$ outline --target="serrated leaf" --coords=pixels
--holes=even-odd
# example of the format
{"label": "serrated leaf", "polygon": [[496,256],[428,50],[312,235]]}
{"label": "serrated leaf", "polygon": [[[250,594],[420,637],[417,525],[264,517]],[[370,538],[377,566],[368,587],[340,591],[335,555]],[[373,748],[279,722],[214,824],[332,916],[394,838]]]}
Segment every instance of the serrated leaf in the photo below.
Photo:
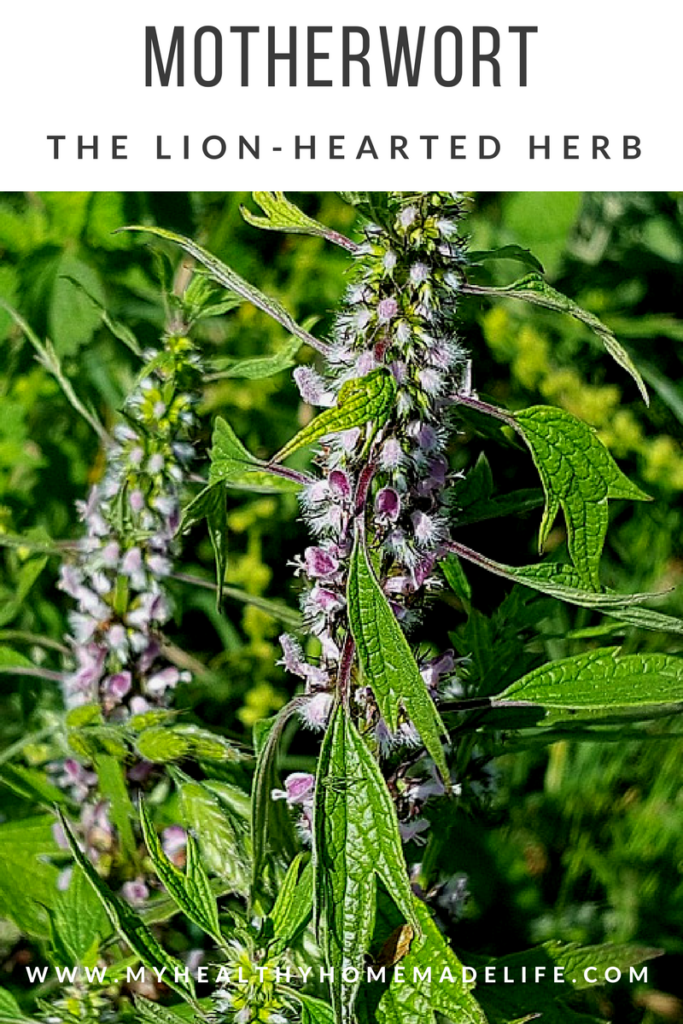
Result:
{"label": "serrated leaf", "polygon": [[64,815],[58,812],[62,827],[73,856],[101,901],[109,920],[121,937],[146,966],[154,970],[162,971],[165,983],[184,998],[194,1002],[194,983],[190,980],[188,984],[175,980],[175,972],[178,971],[181,977],[185,970],[184,965],[166,952],[138,914],[122,899],[113,893],[97,873],[90,861],[81,850],[77,839]]}
{"label": "serrated leaf", "polygon": [[350,559],[347,592],[349,623],[363,670],[365,682],[371,687],[380,712],[392,734],[397,731],[400,704],[415,725],[426,748],[433,759],[447,787],[450,777],[441,741],[441,735],[448,735],[434,703],[429,694],[407,640],[391,609],[372,568],[362,532],[357,528],[353,551]]}
{"label": "serrated leaf", "polygon": [[539,274],[533,273],[503,288],[484,288],[477,286],[465,286],[464,290],[470,293],[496,295],[525,300],[532,304],[548,309],[568,314],[585,325],[599,337],[608,352],[621,367],[626,370],[636,383],[645,403],[649,404],[648,392],[642,377],[629,355],[616,338],[612,330],[593,314],[585,310],[571,299],[550,286]]}
{"label": "serrated leaf", "polygon": [[180,530],[184,531],[197,522],[206,519],[215,560],[217,594],[216,598],[217,606],[221,605],[224,584],[228,561],[227,540],[227,513],[225,487],[223,483],[211,484],[200,492],[184,510]]}
{"label": "serrated leaf", "polygon": [[[511,567],[495,561],[457,542],[453,542],[449,545],[455,554],[497,575],[555,598],[580,607],[593,608],[639,628],[683,634],[683,620],[647,609],[634,606],[658,596],[645,593],[622,595],[610,591],[598,592],[583,590],[581,575],[571,566],[558,563],[541,563],[529,566]],[[443,569],[447,563],[441,563]]]}
{"label": "serrated leaf", "polygon": [[493,699],[494,707],[537,705],[544,707],[556,720],[559,712],[593,711],[670,706],[683,703],[683,659],[663,653],[634,654],[619,656],[619,647],[593,650],[580,655],[559,660],[539,667],[513,683]]}
{"label": "serrated leaf", "polygon": [[116,828],[123,851],[128,859],[135,860],[137,852],[137,845],[133,833],[132,822],[135,816],[135,812],[131,801],[122,766],[116,758],[110,755],[100,755],[95,758],[94,766],[98,779],[101,794],[109,803],[109,812],[112,822]]}
{"label": "serrated leaf", "polygon": [[313,869],[312,864],[305,854],[300,853],[292,862],[279,889],[277,898],[269,917],[272,928],[273,940],[277,949],[282,950],[290,946],[300,931],[305,927],[313,912]]}
{"label": "serrated leaf", "polygon": [[[57,882],[59,871],[47,858],[57,856],[59,849],[53,835],[54,818],[50,814],[0,824],[0,916],[14,921],[21,931],[31,936],[46,937],[49,933],[49,923],[45,908],[52,909],[58,893]],[[26,877],[30,873],[30,886],[26,886]]]}
{"label": "serrated leaf", "polygon": [[546,498],[546,504],[539,535],[539,551],[543,548],[558,511],[562,508],[567,526],[568,547],[571,558],[584,583],[599,590],[599,564],[608,524],[608,499],[651,500],[623,474],[592,428],[564,410],[548,406],[535,406],[517,413],[515,417],[518,428],[529,448],[540,476]]}
{"label": "serrated leaf", "polygon": [[245,893],[247,888],[247,869],[244,862],[245,851],[244,834],[240,823],[236,823],[217,798],[200,783],[189,781],[179,784],[180,805],[185,826],[196,837],[205,864],[213,872],[230,883],[234,892]]}
{"label": "serrated leaf", "polygon": [[[210,456],[211,462],[209,476],[209,485],[221,483],[229,487],[265,491],[275,491],[294,492],[299,489],[301,483],[281,475],[281,471],[258,459],[249,452],[238,438],[230,425],[221,417],[217,417],[214,426]],[[188,521],[183,527],[191,525]]]}
{"label": "serrated leaf", "polygon": [[[422,934],[413,937],[409,949],[401,960],[403,980],[397,980],[387,967],[388,981],[367,983],[362,994],[360,1020],[364,1024],[435,1024],[437,1013],[461,1024],[486,1024],[486,1016],[470,991],[471,986],[462,981],[462,965],[435,924],[427,908],[420,900],[413,898],[415,915],[420,924]],[[378,906],[385,932],[389,932],[397,918],[384,897]]]}
{"label": "serrated leaf", "polygon": [[216,360],[214,364],[216,372],[212,375],[212,379],[237,379],[260,380],[274,376],[296,365],[296,356],[302,344],[301,339],[293,338],[287,344],[281,345],[274,354],[243,359]]}
{"label": "serrated leaf", "polygon": [[274,788],[280,787],[276,761],[278,744],[285,726],[302,705],[301,699],[295,698],[272,719],[257,723],[254,732],[257,757],[252,787],[251,809],[252,869],[251,891],[253,900],[259,884],[262,870],[270,846],[276,841],[282,853],[292,858],[296,855],[297,847],[289,815],[283,801],[274,801],[271,795]]}
{"label": "serrated leaf", "polygon": [[95,966],[86,959],[93,950],[95,940],[104,941],[111,932],[111,924],[101,903],[81,868],[76,866],[72,873],[68,888],[58,894],[52,916],[52,922],[62,944],[70,954],[70,964],[76,962],[89,966]]}
{"label": "serrated leaf", "polygon": [[337,1024],[349,1024],[353,1019],[353,1007],[359,983],[342,977],[344,969],[356,968],[360,973],[371,940],[375,916],[377,876],[383,883],[406,921],[419,931],[420,927],[414,908],[393,801],[376,762],[344,709],[339,706],[333,712],[320,752],[315,792],[314,821],[314,864],[316,909],[321,943],[327,964],[335,972],[329,986]]}
{"label": "serrated leaf", "polygon": [[140,815],[143,837],[156,872],[161,882],[186,916],[213,938],[220,945],[222,941],[216,900],[211,888],[209,880],[199,860],[197,845],[193,836],[188,834],[186,871],[182,871],[167,857],[151,820],[145,802],[140,799]]}
{"label": "serrated leaf", "polygon": [[325,410],[316,417],[276,454],[271,461],[275,463],[282,462],[298,449],[312,444],[328,435],[373,424],[375,428],[381,427],[390,416],[396,393],[396,384],[392,375],[383,368],[379,368],[362,377],[345,382],[340,389],[335,406]]}
{"label": "serrated leaf", "polygon": [[190,239],[161,228],[136,225],[119,229],[125,231],[144,232],[167,240],[178,245],[207,269],[213,279],[223,286],[239,295],[267,314],[294,335],[318,351],[326,352],[327,347],[299,326],[279,302],[267,296],[242,278],[216,257]]}
{"label": "serrated leaf", "polygon": [[359,247],[348,238],[307,216],[294,204],[287,200],[283,192],[254,192],[251,196],[266,216],[253,215],[244,205],[239,208],[244,219],[251,225],[262,229],[304,234],[320,237],[339,245],[349,251],[355,252]]}
{"label": "serrated leaf", "polygon": [[491,250],[468,251],[467,256],[468,265],[476,265],[489,260],[510,260],[523,263],[531,267],[540,274],[544,274],[544,268],[538,259],[530,250],[515,244],[511,244]]}

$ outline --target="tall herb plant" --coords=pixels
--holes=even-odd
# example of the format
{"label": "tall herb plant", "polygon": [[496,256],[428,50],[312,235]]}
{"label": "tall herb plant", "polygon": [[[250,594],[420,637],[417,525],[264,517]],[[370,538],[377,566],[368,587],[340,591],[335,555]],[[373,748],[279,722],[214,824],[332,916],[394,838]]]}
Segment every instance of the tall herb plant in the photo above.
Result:
{"label": "tall herb plant", "polygon": [[[670,715],[683,700],[683,662],[675,656],[598,646],[588,635],[583,652],[519,672],[490,649],[485,666],[467,646],[477,627],[467,572],[471,565],[555,599],[601,612],[620,627],[682,634],[682,622],[645,607],[646,594],[617,594],[601,585],[600,562],[612,502],[649,500],[621,471],[594,431],[567,411],[545,405],[512,412],[477,393],[477,356],[458,339],[459,304],[482,296],[518,299],[572,316],[592,329],[648,399],[640,374],[609,329],[546,283],[532,254],[515,246],[476,254],[468,249],[463,220],[465,200],[453,192],[345,194],[362,223],[358,242],[308,218],[280,193],[253,193],[263,215],[243,214],[256,228],[319,235],[349,252],[349,286],[328,339],[296,324],[287,311],[194,242],[159,229],[135,227],[183,248],[198,271],[191,285],[176,296],[162,343],[146,360],[111,439],[72,391],[70,401],[101,433],[107,469],[82,509],[87,535],[62,566],[60,586],[75,600],[66,689],[65,756],[52,767],[57,788],[17,765],[13,782],[42,804],[59,803],[57,835],[73,866],[48,899],[46,956],[55,964],[108,965],[116,982],[94,987],[76,978],[67,993],[43,998],[36,1011],[51,1020],[97,1020],[117,1014],[167,1024],[188,1020],[407,1024],[444,1017],[454,1021],[571,1020],[588,965],[630,968],[657,953],[634,946],[579,948],[554,943],[498,962],[452,949],[447,931],[466,906],[467,878],[446,870],[452,832],[442,826],[457,810],[471,816],[487,803],[495,756],[518,741],[546,744],[560,736],[595,739],[611,728]],[[300,595],[300,617],[283,613],[282,664],[299,682],[299,694],[273,719],[257,724],[252,778],[250,756],[222,737],[175,718],[170,696],[189,674],[163,635],[171,613],[166,587],[183,533],[205,520],[215,554],[218,603],[225,587],[228,491],[297,492],[310,543],[289,565]],[[294,377],[305,404],[321,410],[277,453],[252,455],[226,420],[217,418],[206,467],[197,449],[194,389],[207,371],[256,380],[292,367],[305,351],[315,358],[295,365]],[[242,301],[252,303],[287,329],[293,340],[273,356],[251,358],[217,371],[190,340],[194,322]],[[566,531],[567,561],[547,559],[525,566],[501,563],[461,542],[459,527],[538,509],[540,553],[561,513]],[[465,474],[452,469],[457,451],[480,435],[527,448],[543,488],[495,495],[487,462],[480,457]],[[550,983],[505,990],[481,983],[487,968],[514,969],[525,962],[544,972],[567,971],[563,996]],[[277,775],[282,736],[298,728],[312,731],[318,743],[315,771]],[[164,923],[181,911],[207,965],[198,982],[165,945]],[[502,258],[527,264],[525,277],[498,290],[475,283],[479,264]],[[454,640],[433,616],[435,594],[446,589],[467,620],[469,632]],[[172,1005],[156,1003],[160,990],[119,981],[139,963],[174,990]],[[30,335],[42,361],[61,379],[52,351]],[[6,992],[2,1020],[28,1019]],[[38,671],[10,656],[8,671]],[[124,996],[136,990],[135,1009]]]}

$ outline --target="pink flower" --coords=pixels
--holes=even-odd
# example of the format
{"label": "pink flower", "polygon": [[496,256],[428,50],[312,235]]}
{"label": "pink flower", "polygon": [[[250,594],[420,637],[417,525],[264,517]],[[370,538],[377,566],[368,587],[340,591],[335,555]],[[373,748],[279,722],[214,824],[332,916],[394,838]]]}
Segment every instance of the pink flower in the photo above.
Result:
{"label": "pink flower", "polygon": [[313,578],[324,578],[333,575],[339,569],[339,563],[337,558],[324,548],[318,547],[308,547],[304,553],[306,568],[308,575]]}
{"label": "pink flower", "polygon": [[391,487],[385,487],[380,490],[377,495],[375,501],[375,511],[379,519],[384,522],[394,522],[398,519],[401,509],[401,500],[399,495],[395,489]]}
{"label": "pink flower", "polygon": [[388,322],[396,316],[398,311],[398,304],[395,298],[391,297],[380,301],[378,305],[378,317],[381,322]]}

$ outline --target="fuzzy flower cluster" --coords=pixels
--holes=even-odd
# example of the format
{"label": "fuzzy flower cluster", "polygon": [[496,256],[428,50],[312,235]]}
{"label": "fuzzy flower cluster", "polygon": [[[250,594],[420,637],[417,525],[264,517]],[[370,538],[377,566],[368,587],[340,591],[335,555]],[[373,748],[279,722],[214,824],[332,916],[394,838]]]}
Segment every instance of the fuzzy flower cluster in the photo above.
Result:
{"label": "fuzzy flower cluster", "polygon": [[[294,372],[303,400],[318,406],[333,406],[341,384],[383,367],[393,374],[397,394],[390,418],[368,446],[368,436],[358,428],[328,436],[317,458],[319,477],[303,489],[303,514],[315,540],[295,562],[295,571],[302,581],[302,607],[307,628],[320,642],[321,656],[315,665],[305,658],[299,644],[289,635],[281,637],[284,667],[303,680],[310,698],[302,715],[308,727],[324,729],[342,668],[342,651],[348,628],[345,592],[356,516],[362,515],[374,550],[379,552],[378,575],[386,596],[402,628],[408,633],[420,620],[428,594],[440,584],[434,570],[450,537],[445,495],[449,479],[447,413],[457,394],[468,388],[469,363],[455,332],[455,316],[466,253],[458,234],[462,203],[454,192],[393,195],[392,223],[367,227],[324,371],[320,373],[306,366]],[[382,754],[421,745],[415,727],[406,718],[393,735],[379,715],[370,689],[358,686],[353,693],[359,717],[374,731]],[[455,660],[451,651],[419,663],[428,690],[435,699],[454,676]],[[411,804],[405,839],[419,837],[425,826],[415,823],[418,801]],[[287,785],[287,800],[293,804],[297,786]]]}
{"label": "fuzzy flower cluster", "polygon": [[286,1008],[275,987],[275,982],[283,967],[283,961],[279,958],[257,953],[249,939],[245,936],[243,942],[236,939],[230,940],[226,946],[227,962],[219,973],[219,978],[224,974],[230,979],[227,985],[216,990],[213,996],[214,1020],[234,1024],[288,1024],[288,1018],[285,1013]]}
{"label": "fuzzy flower cluster", "polygon": [[107,717],[140,712],[165,703],[166,695],[183,678],[178,669],[164,660],[158,634],[171,615],[164,583],[171,570],[174,539],[180,517],[180,490],[194,454],[189,440],[195,421],[193,388],[199,360],[187,337],[169,337],[162,353],[152,353],[142,377],[123,409],[125,422],[116,426],[102,481],[93,487],[86,502],[79,505],[86,532],[76,562],[63,565],[59,586],[75,600],[78,609],[71,614],[71,642],[77,667],[65,680],[66,707],[99,702]]}
{"label": "fuzzy flower cluster", "polygon": [[[175,686],[190,677],[164,658],[160,634],[171,613],[165,583],[170,573],[180,515],[180,495],[194,455],[190,439],[196,423],[194,389],[198,374],[198,356],[187,337],[170,335],[161,351],[148,353],[145,369],[124,408],[124,422],[115,428],[102,479],[79,507],[86,530],[75,560],[62,565],[59,586],[74,599],[77,607],[70,617],[74,669],[65,677],[64,693],[67,709],[96,704],[107,721],[113,722],[166,705]],[[109,804],[99,796],[97,774],[73,757],[53,765],[55,781],[81,806],[78,836],[89,858],[106,874],[117,849],[117,836],[109,814]],[[120,894],[131,904],[143,903],[150,895],[145,877],[126,880]],[[127,781],[135,786],[145,783],[152,766],[140,760],[127,768]],[[163,840],[170,856],[182,854],[186,834]],[[63,849],[69,848],[60,826],[55,824],[55,839]],[[69,884],[70,868],[59,879],[61,889]]]}

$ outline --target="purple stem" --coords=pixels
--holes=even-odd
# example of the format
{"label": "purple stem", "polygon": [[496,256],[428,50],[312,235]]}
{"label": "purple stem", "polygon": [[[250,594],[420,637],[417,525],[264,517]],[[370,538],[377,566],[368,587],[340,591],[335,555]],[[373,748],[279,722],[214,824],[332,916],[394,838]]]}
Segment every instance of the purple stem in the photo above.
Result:
{"label": "purple stem", "polygon": [[455,404],[461,405],[500,420],[519,432],[519,426],[513,414],[507,412],[501,408],[485,402],[480,399],[462,392],[458,392],[452,397]]}

